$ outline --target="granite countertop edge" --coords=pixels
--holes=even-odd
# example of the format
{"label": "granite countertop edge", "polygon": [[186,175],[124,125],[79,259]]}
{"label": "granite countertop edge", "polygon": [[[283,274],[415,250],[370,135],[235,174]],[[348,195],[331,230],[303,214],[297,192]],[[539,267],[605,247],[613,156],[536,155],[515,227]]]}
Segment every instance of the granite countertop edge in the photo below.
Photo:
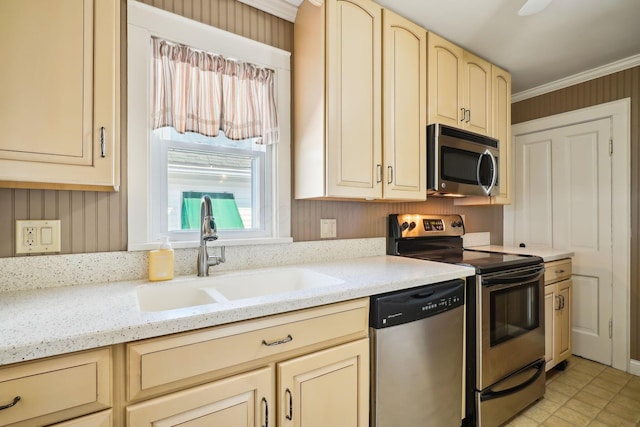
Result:
{"label": "granite countertop edge", "polygon": [[370,296],[382,293],[441,282],[473,275],[475,270],[469,267],[390,256],[373,256],[340,261],[322,262],[252,270],[257,272],[282,268],[304,268],[339,279],[343,282],[337,285],[221,303],[154,312],[141,312],[137,306],[136,287],[150,283],[143,280],[18,291],[2,293],[0,300],[0,366],[57,355],[220,325]]}

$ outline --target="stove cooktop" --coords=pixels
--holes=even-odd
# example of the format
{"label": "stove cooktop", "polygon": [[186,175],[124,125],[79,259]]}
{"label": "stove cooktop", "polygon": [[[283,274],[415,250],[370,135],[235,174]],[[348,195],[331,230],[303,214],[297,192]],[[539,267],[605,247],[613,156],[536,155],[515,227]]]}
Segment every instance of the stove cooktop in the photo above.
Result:
{"label": "stove cooktop", "polygon": [[530,266],[542,263],[542,259],[538,257],[525,256],[467,250],[444,250],[442,251],[433,251],[399,254],[402,256],[419,259],[463,265],[469,266],[475,268],[477,274],[483,274],[496,271]]}

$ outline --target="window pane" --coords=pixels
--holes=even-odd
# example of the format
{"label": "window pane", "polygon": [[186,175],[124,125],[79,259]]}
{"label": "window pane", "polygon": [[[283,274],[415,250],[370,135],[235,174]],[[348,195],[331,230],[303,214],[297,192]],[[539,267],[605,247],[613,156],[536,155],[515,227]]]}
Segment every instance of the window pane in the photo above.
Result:
{"label": "window pane", "polygon": [[155,141],[160,152],[158,157],[164,159],[163,180],[167,187],[158,186],[158,190],[166,196],[166,220],[160,222],[166,224],[164,233],[184,235],[188,232],[198,232],[200,228],[200,202],[203,195],[211,197],[213,212],[219,232],[230,231],[264,231],[265,218],[264,197],[265,175],[265,152],[268,148],[252,140],[234,141],[228,140],[222,132],[218,137],[212,138],[190,133],[180,134],[171,128],[154,130]]}

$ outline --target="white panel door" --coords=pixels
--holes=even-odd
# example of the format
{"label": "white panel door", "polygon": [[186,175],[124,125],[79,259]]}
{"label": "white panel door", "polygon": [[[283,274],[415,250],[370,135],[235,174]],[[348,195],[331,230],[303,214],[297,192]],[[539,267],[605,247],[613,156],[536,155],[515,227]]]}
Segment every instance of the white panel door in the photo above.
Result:
{"label": "white panel door", "polygon": [[519,136],[515,140],[515,202],[513,208],[513,236],[505,235],[505,244],[525,244],[530,247],[549,247],[573,251],[573,308],[572,325],[573,353],[608,365],[612,363],[612,342],[610,337],[609,326],[612,314],[612,243],[611,158],[609,154],[609,143],[611,135],[611,120],[607,118]]}
{"label": "white panel door", "polygon": [[611,366],[612,351],[609,324],[611,317],[612,303],[611,164],[609,149],[611,127],[610,118],[589,122],[553,130],[553,221],[553,248],[572,250],[575,254],[572,261],[574,309],[572,319],[573,353]]}
{"label": "white panel door", "polygon": [[516,144],[514,168],[516,172],[515,186],[514,221],[516,225],[514,229],[514,238],[516,243],[524,243],[528,246],[552,247],[553,243],[552,232],[552,174],[551,165],[552,144],[551,136],[544,132],[517,137]]}

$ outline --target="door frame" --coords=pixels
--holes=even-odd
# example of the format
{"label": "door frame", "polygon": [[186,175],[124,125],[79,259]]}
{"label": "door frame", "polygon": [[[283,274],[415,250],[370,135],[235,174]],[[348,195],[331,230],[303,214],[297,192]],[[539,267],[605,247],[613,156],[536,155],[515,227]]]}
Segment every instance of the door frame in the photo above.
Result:
{"label": "door frame", "polygon": [[[613,272],[619,272],[612,274],[612,317],[613,323],[612,346],[612,367],[630,372],[630,216],[630,121],[631,101],[629,97],[619,100],[512,125],[512,140],[515,144],[516,137],[524,135],[610,117],[612,125],[611,133],[613,141],[612,170],[612,205],[617,207],[612,212],[612,252]],[[504,228],[514,227],[513,210],[505,206],[504,213]],[[620,308],[624,307],[624,310],[613,310],[613,307]],[[514,150],[512,156],[516,156]]]}

